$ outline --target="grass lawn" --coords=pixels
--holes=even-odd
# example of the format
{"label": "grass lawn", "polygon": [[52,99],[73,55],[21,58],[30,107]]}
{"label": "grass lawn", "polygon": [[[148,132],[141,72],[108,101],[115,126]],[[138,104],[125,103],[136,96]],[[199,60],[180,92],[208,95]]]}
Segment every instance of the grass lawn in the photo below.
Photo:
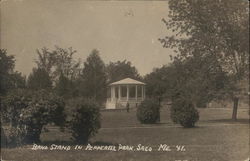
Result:
{"label": "grass lawn", "polygon": [[[169,117],[169,111],[166,107],[161,110],[161,123],[154,125],[141,125],[136,119],[135,111],[131,110],[129,114],[124,111],[102,111],[102,127],[97,135],[89,140],[92,145],[100,144],[105,145],[112,145],[116,146],[120,144],[125,145],[134,146],[135,150],[139,143],[140,144],[152,147],[152,152],[135,151],[96,151],[76,150],[72,149],[68,151],[60,150],[31,150],[32,145],[30,145],[18,148],[2,149],[2,156],[4,160],[19,161],[92,161],[178,161],[176,160],[185,161],[245,161],[249,156],[249,120],[248,109],[244,108],[238,110],[238,121],[233,123],[230,119],[232,113],[232,109],[224,108],[215,108],[199,109],[200,119],[196,128],[186,129],[172,123]],[[56,127],[49,127],[50,131],[48,132],[43,132],[41,137],[43,144],[48,145],[55,143],[58,144],[68,145],[74,147],[70,141],[70,134],[67,132],[60,132]],[[170,146],[171,151],[158,151],[160,143]],[[176,145],[180,145],[185,147],[185,151],[176,151]]]}

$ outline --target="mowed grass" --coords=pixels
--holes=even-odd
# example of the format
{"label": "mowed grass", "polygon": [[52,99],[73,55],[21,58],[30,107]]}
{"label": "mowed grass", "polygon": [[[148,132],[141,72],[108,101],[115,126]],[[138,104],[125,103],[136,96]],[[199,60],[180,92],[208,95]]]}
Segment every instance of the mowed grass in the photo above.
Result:
{"label": "mowed grass", "polygon": [[[224,108],[215,108],[199,109],[200,116],[200,120],[197,124],[197,128],[183,128],[178,125],[173,124],[170,119],[170,115],[168,107],[164,107],[161,111],[161,123],[153,125],[141,125],[136,119],[136,111],[132,110],[128,113],[125,111],[102,111],[102,127],[96,136],[90,139],[90,144],[97,144],[116,145],[120,144],[125,145],[136,146],[139,144],[152,147],[153,151],[152,152],[130,151],[118,151],[114,152],[106,151],[96,151],[74,150],[65,151],[61,150],[35,150],[37,151],[31,150],[32,145],[16,148],[6,149],[2,149],[2,153],[3,159],[17,161],[83,161],[163,161],[174,161],[178,160],[197,161],[242,161],[249,157],[249,120],[248,109],[246,108],[239,109],[238,114],[238,121],[234,122],[230,120],[232,112],[232,109]],[[61,144],[74,146],[70,140],[70,133],[66,132],[60,132],[56,127],[50,128],[50,132],[43,132],[41,138],[43,144]],[[170,146],[173,151],[157,151],[160,144],[166,144]],[[176,150],[175,145],[184,145],[186,150],[181,152]]]}

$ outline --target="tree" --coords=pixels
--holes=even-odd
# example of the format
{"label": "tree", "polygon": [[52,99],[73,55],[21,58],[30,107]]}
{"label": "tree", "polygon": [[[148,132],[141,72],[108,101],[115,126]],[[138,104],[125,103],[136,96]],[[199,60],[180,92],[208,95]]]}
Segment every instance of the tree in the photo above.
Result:
{"label": "tree", "polygon": [[108,82],[113,82],[118,81],[125,78],[129,77],[130,78],[137,79],[141,79],[141,78],[137,70],[134,66],[133,67],[130,61],[123,60],[125,61],[110,62],[107,66],[106,69],[107,72]]}
{"label": "tree", "polygon": [[58,77],[62,74],[61,73],[70,80],[75,80],[76,77],[79,76],[80,70],[80,61],[75,61],[73,58],[73,56],[77,51],[70,47],[71,48],[65,49],[61,48],[56,46],[56,48],[53,52],[56,56],[56,68],[54,72],[54,75]]}
{"label": "tree", "polygon": [[51,52],[46,48],[45,47],[40,50],[38,48],[36,51],[38,55],[38,59],[35,60],[36,63],[38,68],[43,69],[50,75],[52,74],[52,69],[55,65],[57,60],[56,59],[56,52]]}
{"label": "tree", "polygon": [[[16,90],[11,92],[5,97],[3,101],[4,119],[13,129],[14,134],[13,137],[14,141],[18,137],[21,143],[25,142],[26,143],[40,142],[40,135],[43,127],[50,123],[54,123],[59,126],[63,127],[65,120],[64,108],[65,104],[63,100],[59,97],[47,91],[43,90],[34,91],[26,90]],[[15,131],[22,129],[21,133]]]}
{"label": "tree", "polygon": [[75,104],[72,116],[70,121],[69,122],[69,128],[72,134],[73,139],[79,143],[86,144],[89,139],[89,138],[93,136],[97,133],[101,126],[101,119],[100,108],[98,104],[97,104],[95,100],[91,100],[85,99],[87,100],[82,99],[84,100],[76,101],[74,102]]}
{"label": "tree", "polygon": [[155,68],[151,73],[146,75],[144,79],[147,88],[146,93],[147,91],[147,96],[157,98],[159,102],[159,106],[160,105],[163,98],[163,97],[167,96],[167,93],[170,88],[169,85],[168,78],[167,78],[169,74],[167,70],[168,70],[168,67],[166,66],[164,66],[160,68]]}
{"label": "tree", "polygon": [[9,75],[9,85],[10,83],[9,88],[11,89],[22,88],[26,88],[26,77],[22,75],[23,74],[17,71],[16,71],[14,72],[13,73]]}
{"label": "tree", "polygon": [[174,96],[180,94],[184,96],[192,102],[194,107],[205,107],[207,103],[215,99],[220,97],[227,84],[226,80],[227,78],[220,65],[213,57],[200,57],[191,57],[183,61],[176,58],[173,63],[169,68],[171,68],[169,71],[168,78],[171,86],[170,91],[172,92],[171,96]]}
{"label": "tree", "polygon": [[[0,100],[1,118],[0,122],[1,124],[1,144],[3,140],[6,144],[6,139],[4,130],[2,127],[3,115],[5,114],[3,110],[2,103],[2,96],[4,96],[10,91],[14,89],[20,88],[24,88],[25,86],[25,77],[22,76],[21,73],[17,72],[14,72],[15,62],[14,56],[10,55],[7,55],[7,50],[4,49],[0,49]],[[0,145],[5,145],[3,144],[2,144]]]}
{"label": "tree", "polygon": [[145,81],[147,85],[147,95],[158,98],[160,103],[163,98],[167,98],[169,101],[174,96],[180,93],[190,100],[193,104],[194,107],[204,107],[209,102],[214,99],[219,97],[224,89],[227,82],[225,82],[226,76],[217,60],[212,57],[189,57],[188,59],[182,60],[176,58],[171,64],[156,69],[145,77]]}
{"label": "tree", "polygon": [[158,122],[160,118],[160,106],[156,100],[152,99],[146,99],[141,103],[137,109],[136,113],[137,119],[140,123],[145,124],[152,124]]}
{"label": "tree", "polygon": [[190,101],[185,99],[185,98],[180,97],[178,98],[173,100],[171,108],[171,112],[170,114],[171,118],[174,123],[178,123],[184,127],[190,128],[195,126],[195,124],[199,119],[199,114],[197,110]]}
{"label": "tree", "polygon": [[57,46],[55,46],[55,49],[51,51],[50,51],[46,48],[45,47],[40,50],[37,50],[38,57],[39,58],[35,61],[38,67],[39,68],[43,69],[49,74],[53,81],[57,81],[61,74],[62,74],[66,77],[71,80],[75,80],[78,75],[79,77],[80,69],[80,61],[75,61],[73,58],[73,56],[76,52],[76,50],[73,50],[71,47],[67,49],[64,49]]}
{"label": "tree", "polygon": [[7,55],[7,51],[4,49],[0,49],[0,95],[5,95],[8,90],[10,86],[9,82],[10,78],[10,74],[13,73],[14,68],[15,64],[14,56],[10,55],[10,56]]}
{"label": "tree", "polygon": [[28,88],[35,90],[42,89],[48,89],[52,87],[52,82],[49,75],[45,69],[41,68],[33,68],[33,70],[31,74],[30,74],[28,78],[27,83]]}
{"label": "tree", "polygon": [[101,59],[99,55],[99,51],[95,49],[94,49],[88,57],[86,61],[85,63],[84,61],[84,67],[82,73],[82,87],[81,87],[83,91],[82,91],[84,96],[88,98],[92,98],[96,100],[101,102],[102,101],[105,99],[106,92],[107,80],[105,71],[105,67],[104,63]]}
{"label": "tree", "polygon": [[210,55],[216,58],[222,66],[224,71],[226,71],[228,76],[231,77],[230,81],[232,81],[231,85],[236,85],[235,87],[229,89],[235,89],[228,92],[231,96],[234,102],[233,114],[232,118],[236,120],[239,96],[238,93],[239,88],[237,86],[242,79],[247,79],[248,70],[249,64],[248,60],[249,54],[249,6],[247,1],[227,0],[216,0],[212,1],[206,0],[201,1],[195,0],[182,0],[178,1],[172,0],[168,1],[170,11],[169,12],[169,21],[162,19],[168,29],[176,33],[175,35],[168,36],[159,39],[163,46],[164,47],[169,47],[177,49],[178,55],[176,56],[182,59],[186,59],[189,57],[194,57],[198,55],[204,56],[205,55]]}
{"label": "tree", "polygon": [[65,96],[70,94],[70,91],[71,87],[70,89],[71,85],[70,82],[67,77],[65,77],[61,72],[61,74],[58,80],[55,88],[56,92],[59,96]]}
{"label": "tree", "polygon": [[80,60],[76,61],[73,57],[77,50],[73,50],[71,47],[67,49],[61,48],[55,45],[55,49],[50,51],[46,48],[42,48],[41,50],[37,50],[38,58],[36,61],[38,68],[45,70],[49,75],[51,79],[52,83],[56,85],[55,90],[60,96],[67,96],[68,99],[71,96],[79,96],[79,78],[81,71],[80,64]]}

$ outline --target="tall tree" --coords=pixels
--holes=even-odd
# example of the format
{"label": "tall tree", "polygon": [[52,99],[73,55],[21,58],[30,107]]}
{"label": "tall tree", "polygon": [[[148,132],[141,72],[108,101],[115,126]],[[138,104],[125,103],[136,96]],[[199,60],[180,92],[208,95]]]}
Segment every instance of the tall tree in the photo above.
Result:
{"label": "tall tree", "polygon": [[43,47],[41,50],[37,49],[36,51],[38,56],[38,59],[35,60],[36,63],[38,68],[43,69],[48,73],[51,75],[52,73],[53,68],[55,65],[57,60],[56,59],[56,53],[54,52],[50,52],[47,48]]}
{"label": "tall tree", "polygon": [[71,47],[67,49],[61,48],[57,46],[56,45],[54,50],[49,50],[46,48],[42,48],[41,50],[37,50],[38,58],[36,61],[38,68],[45,70],[49,75],[52,81],[55,86],[55,92],[61,96],[65,96],[68,98],[72,96],[79,96],[79,88],[78,90],[79,77],[82,69],[80,67],[80,60],[76,61],[73,57],[77,50],[73,50]]}
{"label": "tall tree", "polygon": [[169,67],[165,66],[164,66],[160,68],[155,68],[151,73],[146,75],[144,79],[147,88],[146,93],[147,91],[147,96],[156,98],[157,100],[158,98],[159,104],[160,104],[163,98],[168,96],[167,95],[167,94],[171,88],[169,87],[170,83],[169,84],[168,78],[170,74],[168,71]]}
{"label": "tall tree", "polygon": [[1,117],[0,121],[1,129],[1,146],[4,145],[6,146],[6,138],[4,130],[2,127],[2,120],[5,113],[2,107],[2,96],[5,96],[7,92],[8,92],[13,89],[20,88],[24,88],[25,86],[25,77],[22,76],[21,73],[17,72],[14,72],[15,62],[14,56],[10,55],[7,54],[7,50],[3,49],[0,49],[0,101]]}
{"label": "tall tree", "polygon": [[145,81],[147,85],[147,93],[149,96],[158,97],[159,101],[163,98],[167,98],[170,99],[180,93],[187,98],[192,102],[194,106],[199,107],[203,107],[210,101],[221,96],[221,92],[225,89],[226,81],[225,83],[226,76],[217,60],[212,57],[191,57],[185,60],[176,59],[170,64],[156,69],[145,77]]}
{"label": "tall tree", "polygon": [[107,72],[108,82],[114,82],[128,77],[130,78],[137,79],[141,79],[141,78],[137,70],[134,66],[133,67],[130,61],[123,60],[125,61],[110,62],[107,66],[106,69]]}
{"label": "tall tree", "polygon": [[46,48],[42,48],[41,51],[37,49],[38,59],[35,61],[38,67],[39,68],[44,69],[51,77],[54,81],[57,81],[59,78],[61,74],[62,74],[69,79],[72,80],[76,79],[77,76],[78,78],[80,71],[80,61],[75,61],[73,57],[73,56],[76,52],[76,50],[73,50],[71,47],[67,49],[64,49],[57,46],[55,46],[55,49],[51,51],[50,51]]}
{"label": "tall tree", "polygon": [[198,55],[204,56],[205,55],[211,55],[219,61],[223,68],[231,78],[232,85],[236,85],[228,94],[230,95],[233,100],[234,104],[232,119],[236,120],[239,97],[239,90],[238,85],[242,79],[248,79],[247,76],[249,69],[249,3],[245,0],[237,1],[239,0],[213,0],[215,1],[205,0],[200,1],[198,0],[169,0],[168,2],[170,11],[169,12],[169,21],[162,19],[168,29],[173,31],[175,35],[165,37],[159,39],[163,46],[164,47],[169,47],[177,49],[179,59],[186,59],[189,57],[194,57]]}
{"label": "tall tree", "polygon": [[92,98],[98,101],[103,101],[106,95],[106,90],[107,80],[105,70],[105,65],[99,55],[99,51],[95,49],[94,49],[88,57],[86,61],[85,63],[84,61],[84,67],[82,73],[82,80],[83,78],[82,85],[81,89],[82,88],[84,96],[87,97]]}
{"label": "tall tree", "polygon": [[4,49],[0,49],[0,95],[2,95],[6,93],[7,91],[9,75],[13,72],[15,64],[14,56],[10,55],[11,56],[7,55],[7,51]]}
{"label": "tall tree", "polygon": [[7,51],[4,49],[0,49],[0,96],[3,95],[5,95],[9,90],[19,88],[24,88],[25,86],[25,78],[20,72],[14,71],[15,63],[15,61],[14,56],[10,55],[7,55]]}
{"label": "tall tree", "polygon": [[205,107],[207,103],[214,99],[219,98],[225,89],[225,87],[227,84],[225,72],[222,71],[222,68],[218,62],[214,57],[200,57],[190,57],[182,61],[176,58],[171,67],[171,74],[168,75],[172,88],[172,96],[180,94],[180,93],[191,101],[195,107]]}
{"label": "tall tree", "polygon": [[73,56],[77,51],[70,47],[71,48],[65,49],[61,48],[56,46],[56,48],[53,52],[56,56],[56,68],[54,73],[58,78],[61,74],[61,73],[66,77],[71,80],[73,80],[79,75],[80,71],[80,61],[75,61],[73,57]]}
{"label": "tall tree", "polygon": [[45,69],[41,68],[33,68],[33,70],[31,74],[29,76],[27,82],[27,87],[34,90],[44,89],[48,89],[52,87],[52,82],[49,75]]}
{"label": "tall tree", "polygon": [[9,84],[8,88],[11,89],[22,88],[26,88],[26,77],[22,75],[23,74],[17,71],[14,72],[9,75],[9,80],[8,78]]}
{"label": "tall tree", "polygon": [[60,74],[62,75],[60,75],[55,87],[55,89],[56,93],[60,96],[68,96],[70,95],[71,85],[69,79],[63,75],[63,73]]}

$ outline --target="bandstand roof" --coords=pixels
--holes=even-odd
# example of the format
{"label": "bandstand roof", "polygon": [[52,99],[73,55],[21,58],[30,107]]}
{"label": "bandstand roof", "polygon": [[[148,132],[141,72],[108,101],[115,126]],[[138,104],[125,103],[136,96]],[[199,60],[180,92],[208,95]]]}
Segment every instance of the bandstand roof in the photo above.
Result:
{"label": "bandstand roof", "polygon": [[128,85],[132,84],[137,85],[145,85],[145,83],[138,81],[130,78],[126,78],[119,81],[115,82],[114,82],[108,85]]}

